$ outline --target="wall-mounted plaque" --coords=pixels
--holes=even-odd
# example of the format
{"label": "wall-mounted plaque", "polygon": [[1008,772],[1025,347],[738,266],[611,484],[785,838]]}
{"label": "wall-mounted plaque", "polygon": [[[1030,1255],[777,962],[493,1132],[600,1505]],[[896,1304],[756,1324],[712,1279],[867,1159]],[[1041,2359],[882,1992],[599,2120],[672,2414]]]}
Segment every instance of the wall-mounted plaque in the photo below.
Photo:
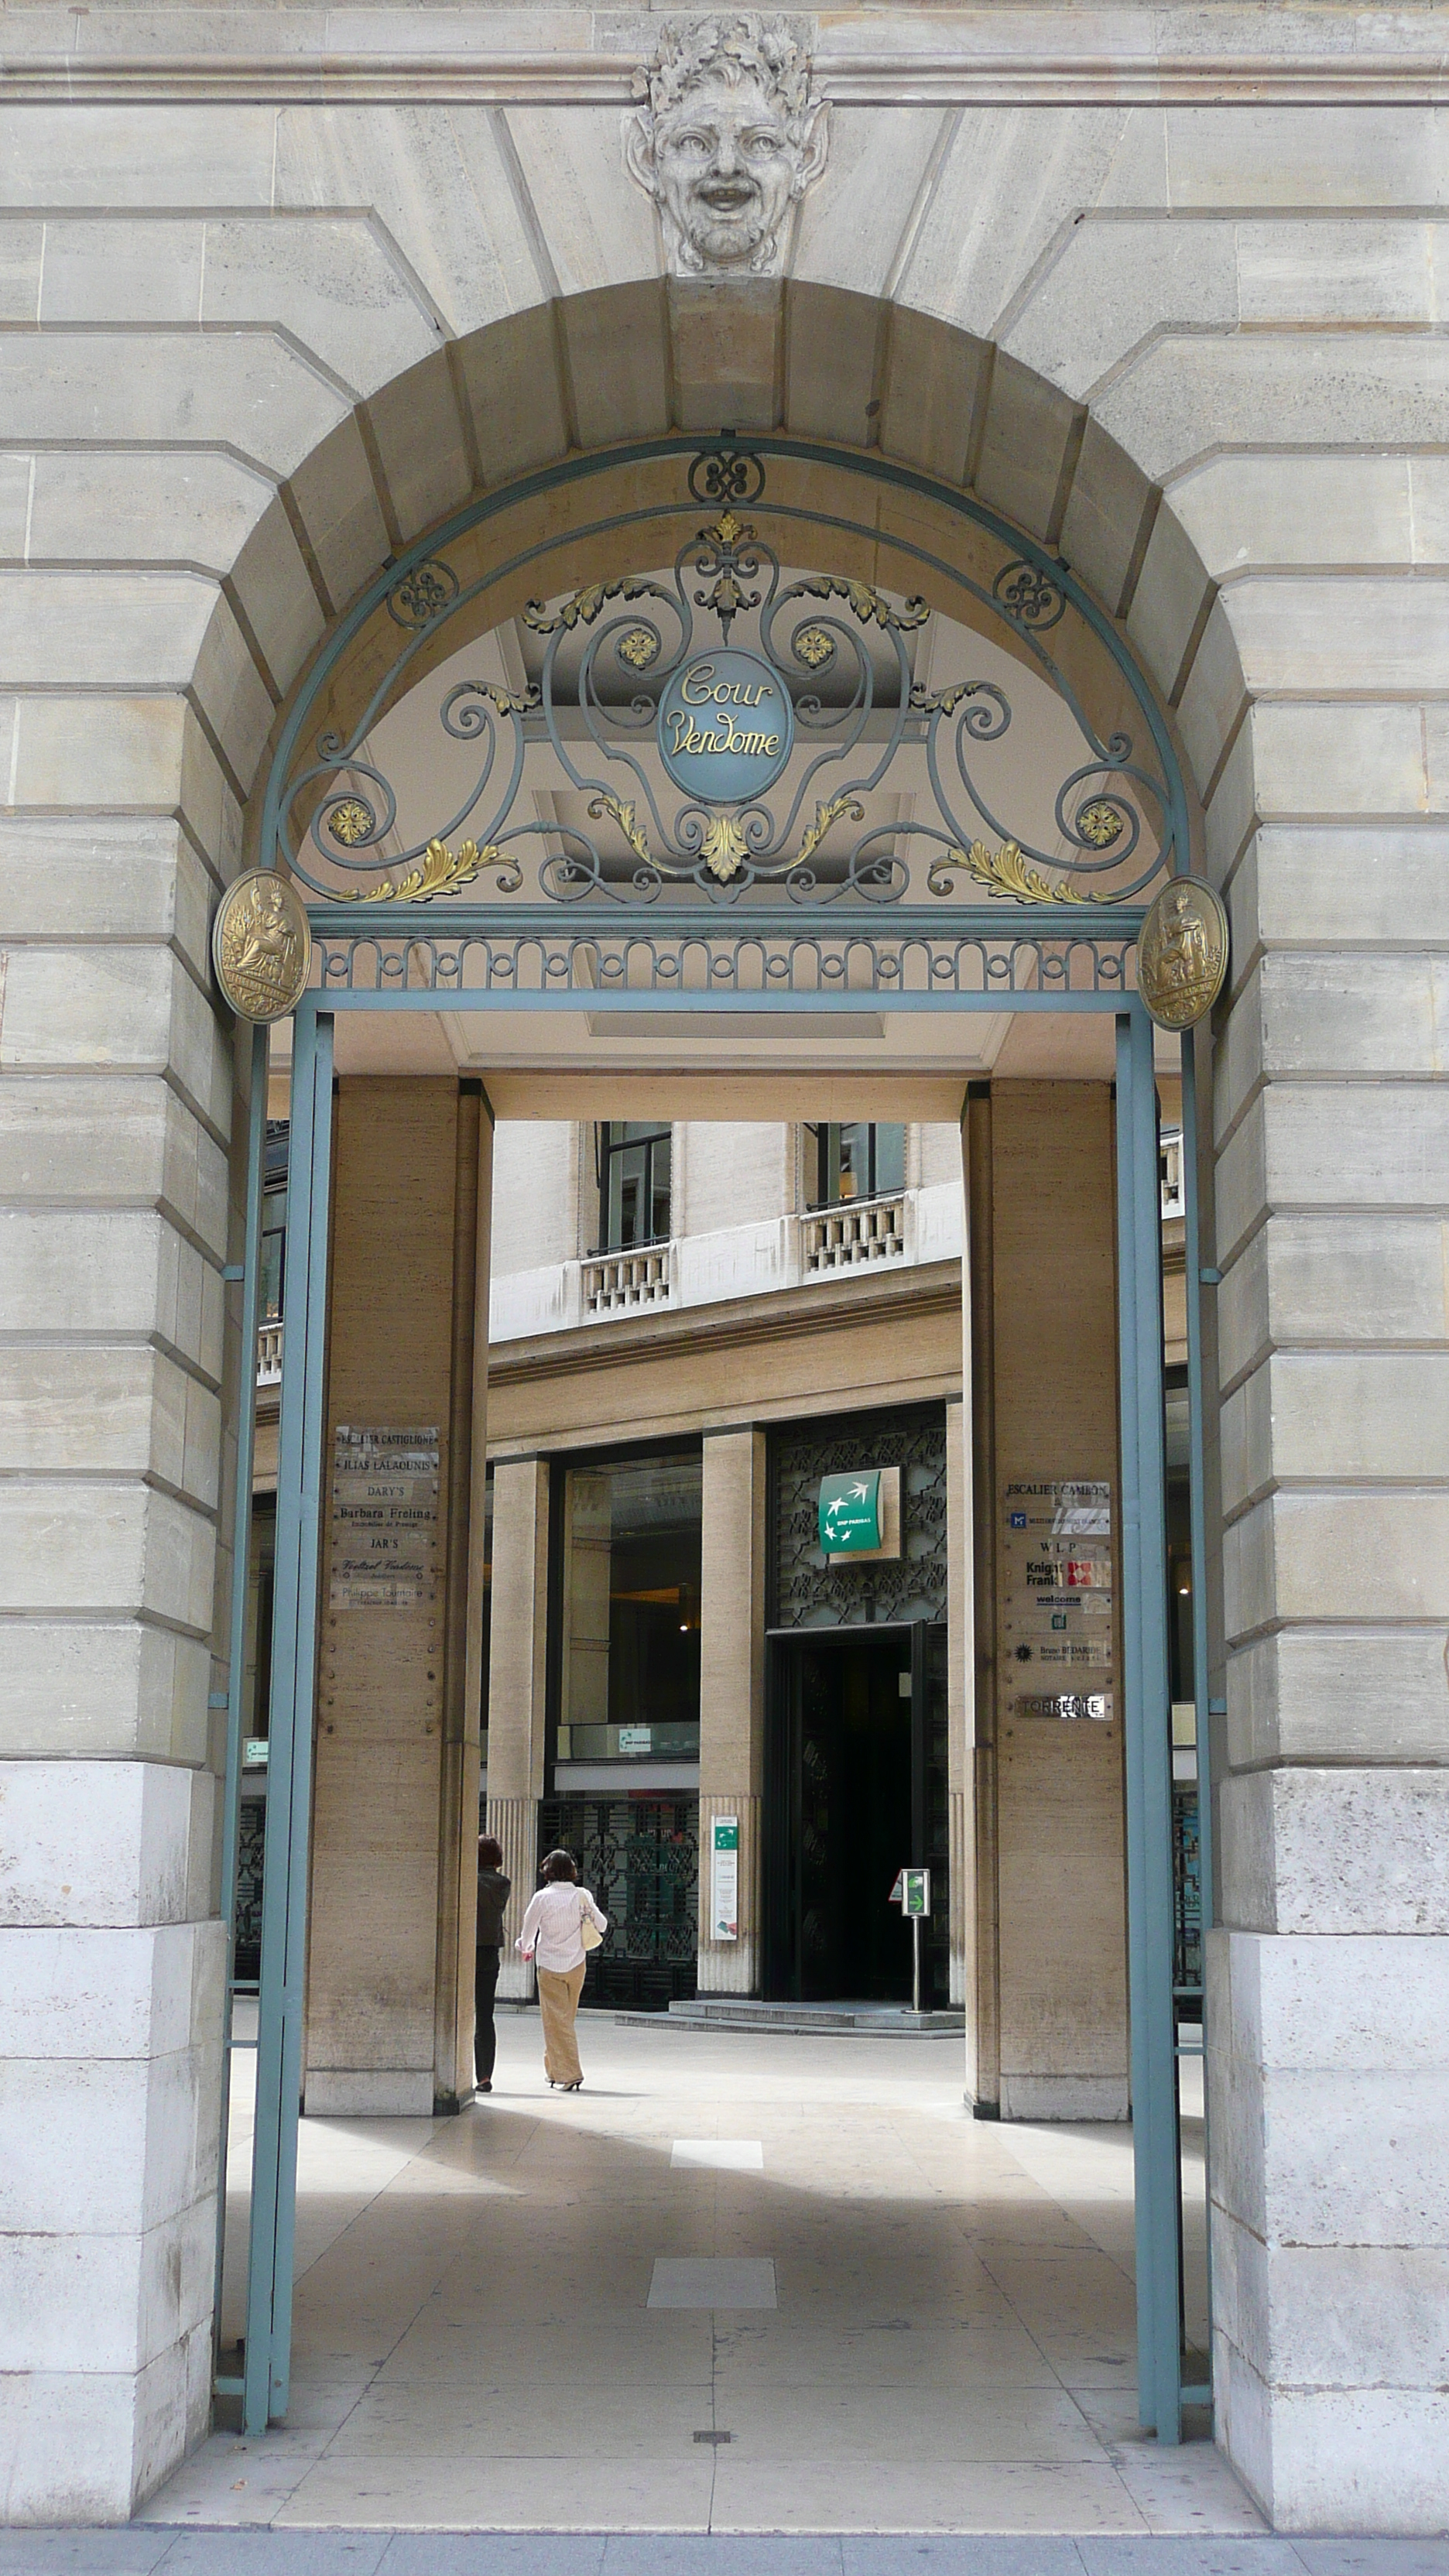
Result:
{"label": "wall-mounted plaque", "polygon": [[330,1591],[331,1610],[371,1607],[402,1608],[436,1599],[439,1498],[439,1434],[437,1425],[418,1428],[336,1426],[333,1464]]}
{"label": "wall-mounted plaque", "polygon": [[1004,1485],[1001,1506],[1001,1686],[1005,1711],[1021,1717],[1110,1721],[1113,1715],[1113,1578],[1110,1485],[1104,1481],[1046,1481]]}

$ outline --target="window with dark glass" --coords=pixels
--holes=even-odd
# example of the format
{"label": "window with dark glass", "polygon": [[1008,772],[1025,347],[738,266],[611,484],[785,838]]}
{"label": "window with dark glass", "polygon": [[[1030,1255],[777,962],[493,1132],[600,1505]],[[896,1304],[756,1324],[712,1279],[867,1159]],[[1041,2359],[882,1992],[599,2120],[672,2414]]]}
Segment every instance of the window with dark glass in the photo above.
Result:
{"label": "window with dark glass", "polygon": [[671,1222],[671,1128],[647,1123],[614,1121],[601,1125],[598,1131],[600,1199],[600,1250],[617,1251],[668,1240]]}
{"label": "window with dark glass", "polygon": [[698,1759],[699,1741],[702,1464],[696,1450],[642,1459],[571,1466],[564,1475],[561,1682],[557,1752],[559,1761]]}
{"label": "window with dark glass", "polygon": [[834,1206],[888,1195],[904,1188],[905,1164],[905,1126],[897,1123],[851,1122],[812,1125],[806,1127],[806,1184],[808,1203],[813,1208]]}

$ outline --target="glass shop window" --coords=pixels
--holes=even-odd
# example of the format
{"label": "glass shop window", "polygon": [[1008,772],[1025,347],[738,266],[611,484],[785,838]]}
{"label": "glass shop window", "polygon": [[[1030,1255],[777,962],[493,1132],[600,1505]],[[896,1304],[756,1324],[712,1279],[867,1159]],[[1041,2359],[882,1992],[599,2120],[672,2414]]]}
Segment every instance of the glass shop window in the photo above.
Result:
{"label": "glass shop window", "polygon": [[697,1760],[699,1750],[702,1463],[698,1450],[645,1459],[569,1467],[564,1478],[561,1686],[558,1761]]}
{"label": "glass shop window", "polygon": [[811,1208],[831,1207],[855,1201],[873,1200],[902,1190],[905,1184],[905,1126],[897,1123],[854,1122],[806,1126],[806,1187]]}
{"label": "glass shop window", "polygon": [[600,1251],[618,1251],[669,1240],[671,1220],[671,1128],[646,1123],[616,1121],[603,1123],[597,1130],[598,1173],[600,1189]]}

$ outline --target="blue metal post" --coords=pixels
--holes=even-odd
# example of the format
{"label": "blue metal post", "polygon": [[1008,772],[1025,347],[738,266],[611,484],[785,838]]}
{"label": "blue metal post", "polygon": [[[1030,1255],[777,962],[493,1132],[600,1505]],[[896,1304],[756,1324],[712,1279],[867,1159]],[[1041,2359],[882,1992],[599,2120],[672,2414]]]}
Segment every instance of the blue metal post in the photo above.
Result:
{"label": "blue metal post", "polygon": [[332,1102],[332,1017],[319,1015],[309,996],[295,1019],[287,1214],[288,1278],[283,1344],[271,1705],[244,2411],[245,2430],[254,2435],[285,2414],[289,2393],[297,2135],[300,2093],[313,1721],[315,1691]]}
{"label": "blue metal post", "polygon": [[230,2084],[235,1966],[235,1910],[252,1501],[260,1234],[267,1099],[268,1038],[265,1027],[252,1030],[243,1255],[237,1438],[233,1503],[229,1654],[219,1902],[226,1940],[223,2004],[221,2093],[213,2315],[215,2339],[220,2329],[225,2241]]}
{"label": "blue metal post", "polygon": [[1140,2418],[1166,2444],[1180,2440],[1180,2195],[1173,2000],[1173,1896],[1158,1127],[1151,1024],[1140,1007],[1117,1018],[1117,1167],[1122,1468],[1122,1566],[1130,1984]]}
{"label": "blue metal post", "polygon": [[[1193,1626],[1193,1685],[1197,1779],[1201,1935],[1204,1941],[1213,1919],[1213,1867],[1214,1833],[1210,1728],[1205,1448],[1205,1394],[1202,1322],[1201,1215],[1198,1177],[1196,1056],[1194,1031],[1182,1036],[1182,1152],[1189,1414],[1189,1483]],[[1207,2396],[1211,2394],[1212,2247],[1210,2222],[1204,2243],[1209,2333]],[[1202,2001],[1202,2062],[1205,2077],[1208,2042],[1205,1963]],[[1204,2085],[1204,2158],[1211,2152]],[[1200,2403],[1205,2390],[1197,2388],[1192,2393]]]}
{"label": "blue metal post", "polygon": [[1193,1602],[1193,1677],[1198,1785],[1202,1924],[1205,1932],[1212,1918],[1213,1831],[1209,1742],[1209,1656],[1205,1471],[1204,1390],[1201,1301],[1201,1224],[1197,1156],[1197,1104],[1194,1038],[1191,1031],[1182,1038],[1183,1174],[1189,1413],[1189,1460]]}

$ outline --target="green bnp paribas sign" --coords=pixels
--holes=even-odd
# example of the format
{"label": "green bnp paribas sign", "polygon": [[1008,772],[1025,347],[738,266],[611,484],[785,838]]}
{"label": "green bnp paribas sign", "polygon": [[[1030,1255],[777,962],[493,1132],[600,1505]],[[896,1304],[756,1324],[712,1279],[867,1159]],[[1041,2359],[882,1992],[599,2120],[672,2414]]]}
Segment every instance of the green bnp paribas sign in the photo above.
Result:
{"label": "green bnp paribas sign", "polygon": [[880,1515],[880,1469],[826,1477],[821,1480],[818,1511],[819,1545],[825,1554],[877,1551],[881,1548]]}

